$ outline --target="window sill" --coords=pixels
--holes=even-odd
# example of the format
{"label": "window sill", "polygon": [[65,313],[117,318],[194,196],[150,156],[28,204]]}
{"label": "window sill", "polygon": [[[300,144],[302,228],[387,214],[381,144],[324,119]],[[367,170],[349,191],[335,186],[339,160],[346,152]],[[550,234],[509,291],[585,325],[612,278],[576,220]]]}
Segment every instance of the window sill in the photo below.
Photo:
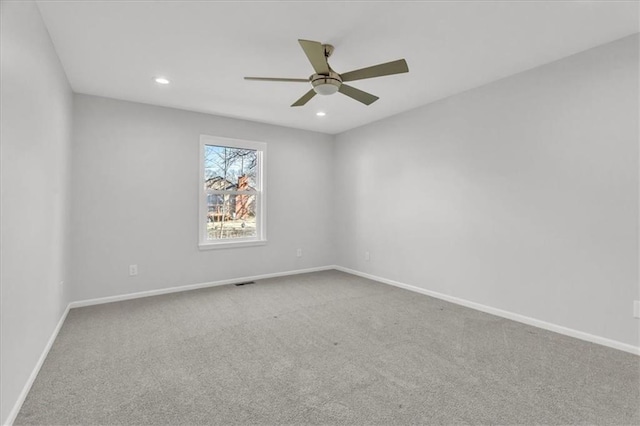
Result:
{"label": "window sill", "polygon": [[199,250],[227,249],[237,248],[266,245],[267,241],[266,238],[262,240],[258,240],[230,241],[210,243],[199,243]]}

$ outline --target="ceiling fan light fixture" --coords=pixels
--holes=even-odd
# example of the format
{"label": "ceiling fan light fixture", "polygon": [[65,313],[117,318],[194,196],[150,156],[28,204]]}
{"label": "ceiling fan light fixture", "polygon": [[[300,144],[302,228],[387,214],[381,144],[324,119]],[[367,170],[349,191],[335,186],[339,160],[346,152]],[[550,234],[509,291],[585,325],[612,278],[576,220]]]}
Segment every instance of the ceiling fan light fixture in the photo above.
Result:
{"label": "ceiling fan light fixture", "polygon": [[339,90],[339,84],[331,83],[319,83],[321,84],[314,85],[314,90],[317,94],[322,95],[331,95],[335,93]]}
{"label": "ceiling fan light fixture", "polygon": [[339,89],[341,84],[342,84],[341,80],[337,74],[332,72],[330,75],[317,75],[312,76],[311,81],[315,92],[320,95],[330,95],[336,93]]}

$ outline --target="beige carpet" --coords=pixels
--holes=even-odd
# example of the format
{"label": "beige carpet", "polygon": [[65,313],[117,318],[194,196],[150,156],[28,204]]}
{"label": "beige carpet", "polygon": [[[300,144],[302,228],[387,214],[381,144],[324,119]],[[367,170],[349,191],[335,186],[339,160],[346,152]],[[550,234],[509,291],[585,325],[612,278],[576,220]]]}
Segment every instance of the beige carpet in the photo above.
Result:
{"label": "beige carpet", "polygon": [[66,321],[16,420],[16,424],[81,424],[85,425],[156,424],[640,424],[640,357],[577,340],[336,271],[329,271],[260,281],[253,285],[219,287],[70,310]]}

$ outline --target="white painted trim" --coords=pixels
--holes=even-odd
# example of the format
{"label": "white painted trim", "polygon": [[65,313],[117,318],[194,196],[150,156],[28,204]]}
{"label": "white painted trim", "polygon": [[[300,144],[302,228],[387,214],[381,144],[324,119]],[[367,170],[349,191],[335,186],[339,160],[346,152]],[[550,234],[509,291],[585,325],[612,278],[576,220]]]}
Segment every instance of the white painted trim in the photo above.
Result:
{"label": "white painted trim", "polygon": [[351,274],[425,295],[494,315],[575,338],[631,353],[636,355],[640,355],[640,347],[638,347],[614,340],[591,334],[526,316],[452,296],[377,276],[355,270],[340,266],[335,266],[336,270]]}
{"label": "white painted trim", "polygon": [[49,352],[65,320],[70,309],[70,305],[68,305],[63,313],[47,343],[42,353],[32,371],[18,398],[4,423],[5,426],[11,426],[15,420],[32,386]]}
{"label": "white painted trim", "polygon": [[286,271],[282,272],[241,277],[223,280],[208,282],[194,284],[139,292],[78,301],[69,303],[70,308],[75,308],[95,305],[146,297],[173,293],[236,283],[292,275],[336,269],[335,265],[328,265],[319,267]]}
{"label": "white painted trim", "polygon": [[235,238],[228,241],[221,242],[199,243],[199,250],[226,249],[240,248],[247,247],[258,246],[262,246],[267,244],[267,240],[245,239]]}

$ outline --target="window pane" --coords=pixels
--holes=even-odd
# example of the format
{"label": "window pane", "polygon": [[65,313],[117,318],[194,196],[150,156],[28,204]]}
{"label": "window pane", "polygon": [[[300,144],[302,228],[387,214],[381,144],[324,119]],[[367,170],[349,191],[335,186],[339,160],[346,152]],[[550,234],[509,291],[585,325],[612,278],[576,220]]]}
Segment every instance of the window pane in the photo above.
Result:
{"label": "window pane", "polygon": [[266,143],[224,139],[211,136],[201,135],[200,139],[203,156],[200,160],[203,168],[200,184],[201,191],[200,206],[201,215],[199,228],[200,234],[199,240],[201,249],[230,247],[236,242],[251,245],[265,242],[265,231],[260,228],[264,222],[265,213],[260,202],[264,188],[261,179],[263,172],[261,168],[266,154]]}
{"label": "window pane", "polygon": [[255,190],[257,183],[257,162],[258,158],[256,150],[209,145],[205,145],[205,176],[206,188],[220,190]]}
{"label": "window pane", "polygon": [[207,219],[207,236],[208,240],[213,240],[256,237],[256,195],[232,194],[207,194],[207,201],[208,210]]}

